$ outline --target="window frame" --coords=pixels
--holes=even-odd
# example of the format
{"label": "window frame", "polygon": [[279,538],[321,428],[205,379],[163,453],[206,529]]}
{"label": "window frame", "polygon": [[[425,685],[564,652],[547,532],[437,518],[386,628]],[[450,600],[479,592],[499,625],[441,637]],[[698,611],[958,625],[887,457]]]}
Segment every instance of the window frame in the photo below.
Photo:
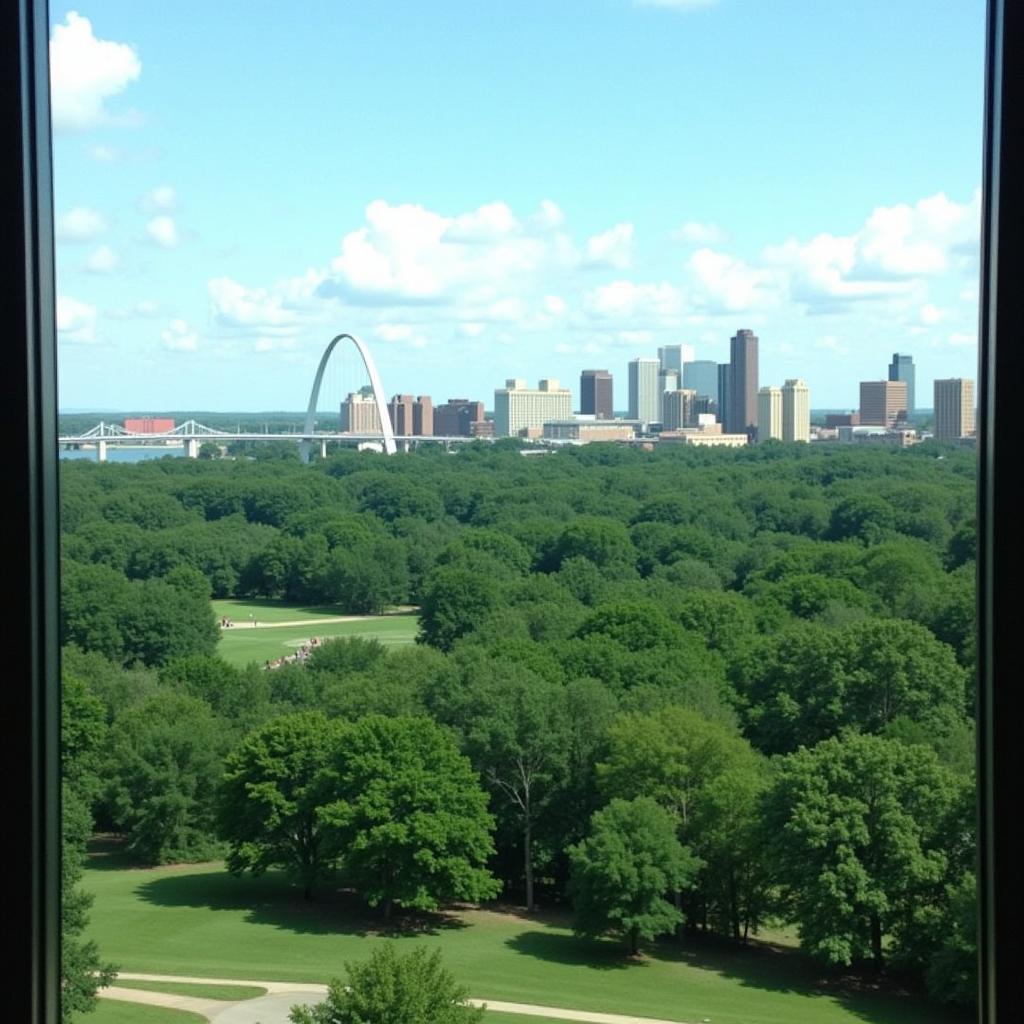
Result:
{"label": "window frame", "polygon": [[[11,277],[0,303],[11,338],[5,376],[6,408],[10,410],[8,499],[0,507],[6,553],[7,635],[16,639],[6,656],[3,704],[8,731],[4,752],[11,824],[6,834],[18,838],[5,908],[11,933],[22,938],[7,969],[9,1019],[51,1024],[59,1022],[59,724],[57,416],[52,177],[48,79],[48,9],[44,0],[10,0],[0,6],[0,129],[7,141],[0,167],[0,242]],[[978,706],[980,1022],[990,1024],[1018,1019],[1024,990],[1017,954],[1024,843],[1013,830],[1024,745],[1016,735],[1015,692],[1022,660],[1013,601],[1023,566],[1017,540],[1019,512],[1013,491],[1015,465],[1012,435],[1017,382],[1024,379],[1024,354],[1013,331],[1024,321],[1022,250],[1014,235],[1024,219],[1024,76],[1013,64],[1024,60],[1024,3],[988,0],[979,349],[978,512]]]}

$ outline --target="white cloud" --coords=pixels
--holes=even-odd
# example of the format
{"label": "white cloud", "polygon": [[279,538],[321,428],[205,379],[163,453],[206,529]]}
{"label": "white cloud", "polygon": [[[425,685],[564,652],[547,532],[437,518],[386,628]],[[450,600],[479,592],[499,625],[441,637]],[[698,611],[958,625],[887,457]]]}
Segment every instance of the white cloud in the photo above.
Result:
{"label": "white cloud", "polygon": [[388,323],[383,323],[376,326],[373,331],[374,336],[386,342],[394,342],[405,341],[412,337],[413,331],[412,327],[408,324]]}
{"label": "white cloud", "polygon": [[585,262],[587,266],[598,268],[627,269],[631,264],[634,227],[631,223],[619,223],[607,231],[589,238],[587,242]]}
{"label": "white cloud", "polygon": [[284,298],[281,294],[262,289],[250,289],[227,277],[209,280],[207,287],[213,318],[220,326],[232,328],[259,328],[260,332],[293,333],[299,323],[300,315],[298,310],[285,307]]}
{"label": "white cloud", "polygon": [[56,241],[63,243],[87,243],[94,240],[107,229],[107,222],[101,213],[88,207],[81,206],[72,208],[57,218],[55,228]]}
{"label": "white cloud", "polygon": [[919,311],[920,322],[927,326],[932,326],[938,323],[945,318],[947,314],[945,310],[941,309],[933,304],[929,303],[921,307]]}
{"label": "white cloud", "polygon": [[102,274],[111,272],[117,267],[119,260],[117,252],[109,246],[103,245],[92,252],[85,262],[85,267],[89,272]]}
{"label": "white cloud", "polygon": [[705,247],[695,252],[686,265],[693,284],[693,300],[695,304],[713,312],[737,312],[760,308],[773,304],[777,298],[777,277],[772,271],[750,267],[743,261]]}
{"label": "white cloud", "polygon": [[632,319],[638,317],[656,318],[673,317],[679,314],[682,304],[682,296],[680,290],[667,282],[639,284],[626,280],[620,280],[602,286],[587,294],[584,299],[584,304],[589,313],[597,317],[611,319]]}
{"label": "white cloud", "polygon": [[143,197],[141,204],[144,209],[156,211],[168,211],[174,208],[176,200],[176,191],[173,186],[164,184],[156,187]]}
{"label": "white cloud", "polygon": [[482,335],[488,329],[485,323],[468,321],[459,324],[457,329],[459,334],[465,337],[476,338]]}
{"label": "white cloud", "polygon": [[554,295],[548,295],[543,298],[543,311],[551,316],[562,316],[567,310],[567,303],[560,296]]}
{"label": "white cloud", "polygon": [[952,346],[976,346],[977,342],[976,334],[963,332],[953,332],[948,337],[948,343]]}
{"label": "white cloud", "polygon": [[541,201],[538,211],[531,218],[531,223],[541,229],[554,229],[562,226],[565,220],[563,211],[551,200],[546,199]]}
{"label": "white cloud", "polygon": [[141,63],[133,48],[127,44],[101,40],[95,37],[89,20],[73,11],[68,13],[65,22],[54,27],[50,42],[51,94],[52,123],[56,132],[82,131],[110,121],[111,117],[105,108],[105,101],[118,94],[141,75]]}
{"label": "white cloud", "polygon": [[833,352],[838,355],[844,355],[848,354],[850,350],[834,335],[826,335],[816,340],[815,345],[817,348]]}
{"label": "white cloud", "polygon": [[717,224],[691,221],[685,223],[672,233],[672,237],[676,240],[691,244],[704,245],[713,245],[722,243],[725,239],[725,233]]}
{"label": "white cloud", "polygon": [[183,351],[192,352],[198,350],[198,336],[189,326],[186,321],[179,319],[173,319],[169,327],[161,332],[161,338],[166,349],[173,351]]}
{"label": "white cloud", "polygon": [[180,240],[177,227],[173,219],[166,215],[160,215],[151,219],[146,226],[146,233],[152,242],[164,248],[173,248],[177,246]]}
{"label": "white cloud", "polygon": [[56,322],[60,340],[77,343],[92,343],[96,341],[95,331],[97,316],[97,308],[68,296],[58,296],[56,300]]}
{"label": "white cloud", "polygon": [[479,207],[476,211],[458,216],[452,220],[442,236],[443,241],[473,244],[494,242],[519,232],[520,227],[510,208],[503,202],[496,202]]}

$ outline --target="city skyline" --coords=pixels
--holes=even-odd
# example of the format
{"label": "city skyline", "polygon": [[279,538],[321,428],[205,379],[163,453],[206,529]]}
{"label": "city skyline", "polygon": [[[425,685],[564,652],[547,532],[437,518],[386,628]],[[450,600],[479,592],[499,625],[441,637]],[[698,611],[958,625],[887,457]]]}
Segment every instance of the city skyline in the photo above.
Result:
{"label": "city skyline", "polygon": [[[240,20],[236,6],[184,3],[160,13],[119,0],[51,7],[61,407],[248,410],[299,407],[325,341],[343,329],[373,345],[387,392],[488,396],[499,381],[524,372],[554,375],[575,388],[582,368],[607,365],[615,379],[614,408],[625,410],[628,361],[671,346],[692,346],[702,360],[725,363],[737,321],[759,335],[761,379],[807,378],[819,408],[854,408],[852,381],[881,375],[893,352],[915,354],[918,394],[930,396],[932,380],[976,376],[976,296],[984,5],[976,0],[944,10],[913,0],[895,10],[877,0],[823,15],[809,0],[772,13],[751,0],[722,0],[695,7],[567,0],[554,15],[545,4],[449,5],[457,39],[428,8],[386,0],[376,9],[323,7],[316,29],[273,9]],[[525,46],[541,71],[524,78],[517,55]],[[353,378],[323,400],[332,405],[364,382]],[[334,54],[339,40],[351,56],[342,80]],[[520,46],[506,42],[512,16]]]}

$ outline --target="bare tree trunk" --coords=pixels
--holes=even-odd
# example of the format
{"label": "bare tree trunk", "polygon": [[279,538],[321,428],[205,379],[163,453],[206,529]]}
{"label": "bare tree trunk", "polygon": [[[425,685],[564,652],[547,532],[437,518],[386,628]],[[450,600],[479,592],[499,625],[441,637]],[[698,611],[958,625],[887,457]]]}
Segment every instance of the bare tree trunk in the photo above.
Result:
{"label": "bare tree trunk", "polygon": [[526,893],[526,903],[527,909],[530,913],[535,909],[534,898],[534,886],[532,860],[532,832],[528,817],[524,831],[524,858]]}

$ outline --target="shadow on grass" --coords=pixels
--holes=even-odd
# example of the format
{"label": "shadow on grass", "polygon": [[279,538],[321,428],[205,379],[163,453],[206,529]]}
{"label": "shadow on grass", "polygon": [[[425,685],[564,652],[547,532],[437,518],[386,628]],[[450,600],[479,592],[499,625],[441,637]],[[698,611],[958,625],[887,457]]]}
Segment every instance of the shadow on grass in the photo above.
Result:
{"label": "shadow on grass", "polygon": [[270,873],[259,878],[235,877],[225,872],[164,875],[141,881],[135,892],[145,902],[162,907],[189,907],[220,911],[244,912],[247,921],[304,934],[339,934],[396,938],[439,934],[443,931],[468,927],[458,916],[446,912],[427,913],[396,910],[390,919],[370,909],[353,893],[326,887],[314,891],[315,898],[310,901],[304,899],[300,888],[291,884],[279,873]]}
{"label": "shadow on grass", "polygon": [[836,999],[847,1012],[873,1024],[966,1024],[975,1018],[968,1013],[947,1008],[932,1001],[913,981],[899,976],[829,970],[800,952],[781,945],[755,941],[744,947],[716,937],[688,936],[681,940],[667,940],[645,946],[643,957],[629,958],[620,942],[609,939],[591,940],[553,931],[525,931],[505,942],[512,951],[550,963],[604,970],[636,971],[653,962],[674,963],[704,972],[712,972],[746,987],[787,996]]}

